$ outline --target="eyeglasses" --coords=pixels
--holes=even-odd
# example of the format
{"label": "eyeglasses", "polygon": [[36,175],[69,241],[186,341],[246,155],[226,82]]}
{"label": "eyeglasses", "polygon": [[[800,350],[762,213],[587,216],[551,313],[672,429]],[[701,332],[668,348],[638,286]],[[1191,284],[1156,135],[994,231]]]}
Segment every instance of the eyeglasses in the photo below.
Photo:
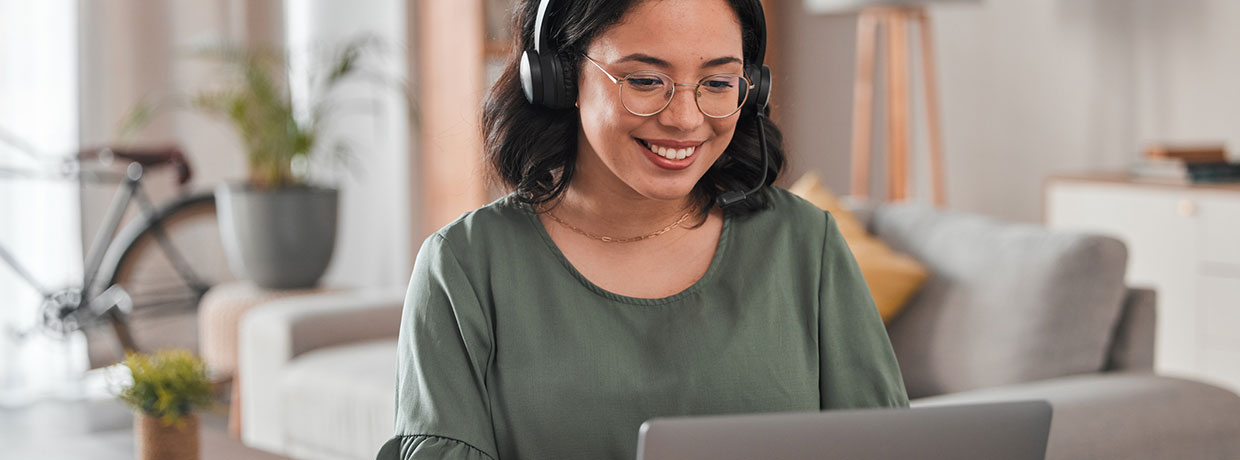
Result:
{"label": "eyeglasses", "polygon": [[753,86],[746,76],[733,74],[717,74],[704,77],[695,84],[677,83],[665,74],[653,71],[640,71],[617,77],[606,70],[596,61],[588,56],[583,56],[619,86],[620,100],[625,109],[634,115],[647,117],[658,114],[668,106],[673,98],[677,87],[688,87],[693,89],[697,106],[704,115],[711,118],[728,118],[740,110]]}

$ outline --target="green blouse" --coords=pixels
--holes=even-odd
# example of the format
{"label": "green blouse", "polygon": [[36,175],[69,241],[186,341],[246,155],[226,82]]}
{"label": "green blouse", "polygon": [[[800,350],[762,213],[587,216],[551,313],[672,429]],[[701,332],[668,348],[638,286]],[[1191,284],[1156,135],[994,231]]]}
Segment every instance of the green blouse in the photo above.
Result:
{"label": "green blouse", "polygon": [[417,256],[403,312],[399,338],[395,436],[380,449],[379,460],[400,459],[634,459],[639,426],[651,417],[875,407],[908,407],[908,399],[886,331],[854,259],[829,214],[785,190],[772,187],[770,208],[747,216],[726,216],[715,255],[705,275],[690,288],[669,297],[654,299],[628,297],[603,290],[580,274],[558,249],[530,208],[508,197],[465,215],[427,239]]}

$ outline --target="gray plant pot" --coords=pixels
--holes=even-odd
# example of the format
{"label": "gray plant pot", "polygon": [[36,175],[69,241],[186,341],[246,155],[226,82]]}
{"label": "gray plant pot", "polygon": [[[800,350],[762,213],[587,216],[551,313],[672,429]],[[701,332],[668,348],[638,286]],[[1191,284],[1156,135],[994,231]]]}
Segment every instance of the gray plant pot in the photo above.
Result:
{"label": "gray plant pot", "polygon": [[243,184],[221,184],[215,188],[216,202],[222,240],[231,270],[239,277],[249,279],[263,287],[273,289],[295,289],[315,286],[327,268],[334,249],[337,225],[338,189],[312,186],[297,186],[266,190],[257,190]]}

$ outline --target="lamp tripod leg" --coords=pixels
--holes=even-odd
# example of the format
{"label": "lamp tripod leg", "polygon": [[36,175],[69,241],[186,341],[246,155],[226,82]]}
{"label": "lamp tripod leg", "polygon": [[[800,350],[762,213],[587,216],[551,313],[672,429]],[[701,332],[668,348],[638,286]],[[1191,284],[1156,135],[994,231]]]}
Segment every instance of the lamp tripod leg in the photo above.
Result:
{"label": "lamp tripod leg", "polygon": [[933,203],[937,206],[943,206],[945,202],[945,192],[941,130],[939,114],[939,102],[937,97],[932,36],[931,26],[925,10],[918,10],[916,17],[920,30],[923,73],[924,95],[926,99],[927,125],[930,158],[929,165],[931,180]]}
{"label": "lamp tripod leg", "polygon": [[856,36],[856,64],[854,84],[851,165],[851,195],[865,197],[869,195],[872,118],[874,101],[873,97],[875,82],[874,66],[876,54],[876,33],[880,15],[864,10],[858,17]]}
{"label": "lamp tripod leg", "polygon": [[894,8],[888,12],[886,33],[888,54],[887,67],[887,96],[888,110],[887,114],[888,160],[888,201],[901,201],[908,198],[907,163],[909,144],[909,61],[907,29],[910,10],[905,8]]}

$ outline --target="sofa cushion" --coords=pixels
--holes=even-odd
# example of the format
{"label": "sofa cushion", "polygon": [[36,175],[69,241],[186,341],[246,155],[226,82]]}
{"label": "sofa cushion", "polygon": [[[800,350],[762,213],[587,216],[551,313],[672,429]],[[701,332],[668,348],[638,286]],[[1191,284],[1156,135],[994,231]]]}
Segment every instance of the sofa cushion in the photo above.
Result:
{"label": "sofa cushion", "polygon": [[931,276],[892,324],[888,330],[910,397],[913,398],[1102,370],[1125,291],[1126,248],[1120,241],[1102,236],[1053,231],[1031,224],[1002,223],[985,217],[946,212],[923,205],[883,205],[874,211],[873,230],[894,249],[910,255],[928,266]]}
{"label": "sofa cushion", "polygon": [[373,458],[379,448],[395,431],[396,341],[391,339],[356,343],[314,350],[299,356],[290,363],[280,382],[282,413],[287,456],[305,459],[330,459]]}
{"label": "sofa cushion", "polygon": [[825,187],[815,173],[809,172],[787,189],[831,214],[835,220],[840,231],[856,260],[884,322],[889,323],[900,311],[928,276],[926,269],[913,258],[892,251],[887,245],[867,232],[863,223],[853,216],[849,209],[840,204],[840,200]]}
{"label": "sofa cushion", "polygon": [[1096,460],[1190,459],[1240,459],[1240,396],[1222,388],[1191,380],[1137,373],[1108,373],[1076,376],[944,395],[912,401],[912,407],[985,403],[1021,400],[1046,400],[1052,405],[1053,415],[1046,456],[1047,460],[1087,459]]}

